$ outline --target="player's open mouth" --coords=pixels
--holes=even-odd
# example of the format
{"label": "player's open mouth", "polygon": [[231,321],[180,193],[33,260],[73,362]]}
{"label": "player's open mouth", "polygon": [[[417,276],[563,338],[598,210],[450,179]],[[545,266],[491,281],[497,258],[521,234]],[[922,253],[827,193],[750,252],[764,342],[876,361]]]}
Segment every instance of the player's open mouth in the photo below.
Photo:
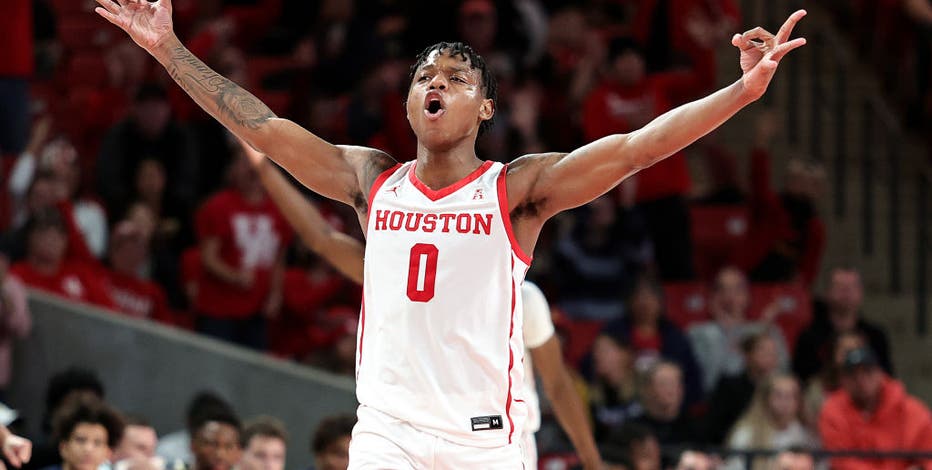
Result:
{"label": "player's open mouth", "polygon": [[425,107],[424,111],[427,118],[433,120],[439,119],[445,112],[444,106],[439,93],[435,92],[429,92],[425,99]]}

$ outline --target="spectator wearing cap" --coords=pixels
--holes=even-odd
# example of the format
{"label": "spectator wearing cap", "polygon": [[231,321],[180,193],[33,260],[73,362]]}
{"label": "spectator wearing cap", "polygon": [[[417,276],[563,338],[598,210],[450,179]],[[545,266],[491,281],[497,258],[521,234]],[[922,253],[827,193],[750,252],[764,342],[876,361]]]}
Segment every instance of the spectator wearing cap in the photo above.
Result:
{"label": "spectator wearing cap", "polygon": [[[907,394],[903,384],[889,377],[882,369],[877,355],[869,348],[858,348],[847,353],[843,361],[842,388],[827,399],[821,413],[819,427],[823,445],[826,450],[898,451],[932,451],[932,417],[928,408],[917,399]],[[932,461],[911,461],[900,459],[865,459],[844,457],[832,459],[832,470],[901,470],[919,468],[932,470]]]}
{"label": "spectator wearing cap", "polygon": [[13,264],[9,272],[18,277],[28,286],[66,297],[72,300],[90,303],[109,308],[113,306],[112,300],[103,282],[95,275],[96,267],[84,263],[72,262],[66,259],[68,244],[68,229],[60,213],[56,209],[50,208],[38,212],[32,216],[26,226],[27,246],[26,260]]}
{"label": "spectator wearing cap", "polygon": [[160,286],[144,278],[140,274],[149,251],[149,241],[144,232],[132,221],[122,221],[114,227],[111,237],[109,256],[110,268],[107,272],[107,283],[111,297],[118,311],[133,317],[154,320],[171,324],[173,316],[168,306],[165,294]]}
{"label": "spectator wearing cap", "polygon": [[593,342],[592,356],[593,377],[589,385],[589,400],[594,422],[595,440],[600,441],[615,428],[620,427],[623,423],[639,413],[640,408],[635,399],[637,391],[637,375],[634,362],[635,357],[628,338],[620,335],[618,331],[605,330]]}
{"label": "spectator wearing cap", "polygon": [[830,283],[825,302],[816,303],[812,324],[799,335],[793,357],[793,371],[802,381],[807,381],[833,360],[832,339],[846,332],[857,332],[864,336],[877,358],[880,365],[888,375],[894,375],[889,350],[888,334],[879,326],[865,319],[862,313],[864,291],[861,276],[858,270],[850,267],[836,267],[831,272]]}
{"label": "spectator wearing cap", "polygon": [[128,117],[110,129],[103,141],[96,165],[97,171],[97,187],[110,213],[118,214],[132,194],[134,178],[139,162],[146,158],[155,158],[164,165],[172,199],[189,206],[194,203],[198,178],[198,160],[193,139],[186,129],[172,119],[172,112],[165,89],[156,84],[146,84],[139,88]]}
{"label": "spectator wearing cap", "polygon": [[9,259],[5,253],[0,252],[0,402],[5,401],[6,390],[11,381],[12,365],[13,341],[28,335],[32,325],[32,320],[28,305],[26,289],[21,281],[14,276],[8,275],[9,267]]}

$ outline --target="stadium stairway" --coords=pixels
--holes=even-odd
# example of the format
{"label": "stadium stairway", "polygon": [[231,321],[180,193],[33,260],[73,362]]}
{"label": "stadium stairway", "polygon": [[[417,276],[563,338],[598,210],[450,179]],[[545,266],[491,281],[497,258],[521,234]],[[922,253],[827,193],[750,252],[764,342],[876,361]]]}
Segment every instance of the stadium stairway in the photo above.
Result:
{"label": "stadium stairway", "polygon": [[[777,111],[783,125],[772,152],[775,187],[782,187],[786,159],[795,156],[822,160],[827,173],[826,190],[819,209],[827,228],[827,242],[816,292],[824,292],[830,266],[851,265],[861,270],[865,285],[865,316],[888,328],[898,376],[906,382],[910,391],[930,403],[932,396],[932,333],[920,334],[917,327],[917,284],[919,261],[919,220],[929,220],[928,202],[920,214],[921,185],[930,186],[929,151],[917,137],[903,130],[901,119],[883,97],[876,73],[857,57],[853,47],[830,20],[829,13],[813,2],[804,2],[809,14],[794,31],[794,37],[805,36],[810,44],[792,53],[781,64],[767,97],[722,127],[716,138],[739,157],[739,174],[745,176],[755,117],[766,107]],[[743,30],[759,24],[776,33],[784,18],[802,3],[794,0],[744,0]],[[719,82],[724,85],[737,77],[736,50],[728,43],[719,50]],[[694,174],[702,175],[701,158],[690,158]],[[932,312],[932,302],[926,310]]]}

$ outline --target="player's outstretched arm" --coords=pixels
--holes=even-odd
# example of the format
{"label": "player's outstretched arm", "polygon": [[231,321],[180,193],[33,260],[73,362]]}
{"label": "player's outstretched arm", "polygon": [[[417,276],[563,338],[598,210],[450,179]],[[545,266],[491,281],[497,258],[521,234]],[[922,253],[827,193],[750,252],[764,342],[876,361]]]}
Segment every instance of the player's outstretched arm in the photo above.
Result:
{"label": "player's outstretched arm", "polygon": [[681,106],[658,117],[642,128],[628,134],[611,135],[595,141],[568,154],[555,154],[528,156],[515,162],[515,170],[533,172],[533,183],[528,189],[526,200],[546,201],[545,207],[540,208],[546,217],[566,209],[584,204],[613,188],[625,178],[670,156],[715,129],[745,106],[761,97],[766,90],[780,61],[788,52],[805,44],[805,38],[789,39],[795,24],[807,14],[804,10],[798,10],[790,16],[775,36],[759,27],[733,37],[732,44],[740,50],[740,64],[743,74],[738,81],[704,98]]}
{"label": "player's outstretched arm", "polygon": [[94,10],[99,14],[128,33],[134,41],[152,55],[164,66],[171,76],[198,105],[232,132],[255,148],[274,159],[305,185],[323,195],[358,207],[365,202],[364,194],[379,172],[395,163],[386,154],[372,149],[336,146],[321,139],[291,121],[278,118],[267,106],[246,90],[209,68],[183,45],[173,32],[171,0],[96,0],[99,6]]}
{"label": "player's outstretched arm", "polygon": [[263,185],[286,219],[309,249],[335,267],[340,273],[359,284],[363,283],[363,260],[365,249],[361,241],[332,228],[314,204],[306,199],[282,174],[273,162],[244,142],[239,141],[251,163],[257,170]]}

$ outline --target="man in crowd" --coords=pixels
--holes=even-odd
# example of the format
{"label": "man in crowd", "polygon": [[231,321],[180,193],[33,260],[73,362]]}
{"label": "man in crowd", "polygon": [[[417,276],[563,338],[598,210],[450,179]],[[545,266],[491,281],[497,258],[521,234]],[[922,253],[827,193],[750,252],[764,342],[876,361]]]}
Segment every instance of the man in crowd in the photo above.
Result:
{"label": "man in crowd", "polygon": [[113,456],[111,460],[118,468],[122,462],[132,469],[160,467],[155,460],[155,454],[158,443],[158,437],[156,431],[146,419],[140,416],[129,415],[124,417],[124,428],[122,437],[113,451]]}
{"label": "man in crowd", "polygon": [[59,450],[62,461],[60,465],[46,468],[50,470],[97,470],[111,458],[113,449],[121,439],[123,424],[119,415],[108,406],[99,400],[78,398],[69,402],[54,424],[55,434],[59,442]]}
{"label": "man in crowd", "polygon": [[[881,368],[877,355],[870,348],[858,348],[847,353],[843,363],[842,389],[834,393],[826,400],[820,416],[819,427],[823,446],[826,450],[901,451],[932,451],[932,417],[928,408],[917,399],[907,394],[903,384],[890,378]],[[932,469],[932,461],[914,462],[901,459],[877,460],[879,459],[834,458],[830,467],[834,470],[902,470],[920,468],[927,470]]]}
{"label": "man in crowd", "polygon": [[682,372],[680,367],[674,363],[666,361],[659,361],[648,369],[645,373],[639,388],[643,410],[643,414],[632,420],[650,429],[657,438],[661,445],[669,445],[686,444],[694,442],[698,436],[694,427],[683,413],[684,388]]}
{"label": "man in crowd", "polygon": [[242,450],[242,456],[238,465],[238,470],[283,470],[285,465],[287,442],[288,437],[284,426],[279,420],[266,416],[262,416],[246,424],[241,435],[240,443]]}
{"label": "man in crowd", "polygon": [[310,446],[314,456],[313,470],[346,470],[349,463],[349,444],[356,419],[353,415],[336,415],[323,419],[314,432]]}
{"label": "man in crowd", "polygon": [[[690,328],[687,333],[703,374],[704,391],[708,393],[712,391],[722,376],[740,374],[745,368],[744,357],[741,353],[741,343],[747,337],[760,331],[767,331],[777,345],[781,369],[789,363],[787,350],[782,333],[770,323],[771,319],[765,315],[761,322],[752,322],[747,319],[748,308],[751,302],[748,281],[744,273],[735,268],[728,267],[721,270],[715,278],[709,304],[712,321],[701,323]],[[777,312],[768,307],[768,311]]]}
{"label": "man in crowd", "polygon": [[860,332],[876,355],[879,365],[889,374],[893,374],[892,364],[890,360],[889,343],[886,332],[879,326],[864,319],[861,311],[863,303],[863,283],[858,269],[843,267],[836,267],[831,271],[830,284],[825,303],[817,303],[812,324],[799,335],[793,357],[793,371],[801,380],[806,381],[822,369],[824,365],[832,360],[832,338],[848,332]]}
{"label": "man in crowd", "polygon": [[240,459],[241,453],[240,441],[241,427],[239,419],[230,411],[217,409],[200,417],[200,421],[195,424],[191,439],[191,449],[194,459],[194,465],[193,470],[232,470]]}

